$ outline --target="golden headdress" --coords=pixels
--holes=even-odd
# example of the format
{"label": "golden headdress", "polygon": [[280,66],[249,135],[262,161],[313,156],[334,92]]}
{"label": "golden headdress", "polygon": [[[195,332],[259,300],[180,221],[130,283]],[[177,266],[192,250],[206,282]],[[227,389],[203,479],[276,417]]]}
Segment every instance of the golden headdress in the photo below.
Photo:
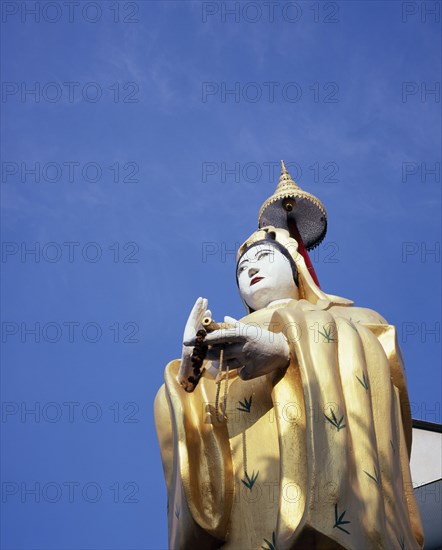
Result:
{"label": "golden headdress", "polygon": [[303,244],[307,250],[311,250],[320,244],[325,236],[327,228],[327,215],[324,206],[316,197],[300,188],[291,177],[283,161],[281,161],[282,167],[279,183],[274,194],[265,201],[260,210],[258,218],[258,227],[261,228],[270,225],[289,230],[293,237],[297,238],[292,226],[296,226]]}

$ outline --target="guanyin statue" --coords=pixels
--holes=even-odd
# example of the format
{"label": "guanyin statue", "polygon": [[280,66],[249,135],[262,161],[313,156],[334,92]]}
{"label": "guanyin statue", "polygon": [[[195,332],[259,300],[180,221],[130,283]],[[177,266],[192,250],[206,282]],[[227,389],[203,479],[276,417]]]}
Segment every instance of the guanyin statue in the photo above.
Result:
{"label": "guanyin statue", "polygon": [[350,300],[322,292],[306,251],[318,245],[326,235],[326,211],[318,199],[298,187],[282,163],[282,172],[275,194],[264,203],[259,215],[259,227],[238,250],[236,275],[239,292],[248,313],[240,321],[227,316],[220,325],[212,322],[207,299],[197,298],[184,331],[182,358],[170,362],[165,369],[165,381],[155,399],[155,417],[168,493],[169,547],[174,550],[216,548],[245,550],[334,549],[422,549],[423,533],[410,477],[411,417],[402,360],[394,327],[373,310],[354,306]]}

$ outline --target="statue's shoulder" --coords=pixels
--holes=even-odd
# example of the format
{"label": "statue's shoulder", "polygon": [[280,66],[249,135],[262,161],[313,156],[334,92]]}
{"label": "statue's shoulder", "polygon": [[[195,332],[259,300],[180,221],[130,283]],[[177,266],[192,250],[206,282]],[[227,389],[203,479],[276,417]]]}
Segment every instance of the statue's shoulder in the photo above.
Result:
{"label": "statue's shoulder", "polygon": [[383,316],[374,310],[368,308],[355,306],[345,307],[335,305],[331,307],[329,311],[335,316],[347,319],[357,323],[371,324],[378,325],[388,325],[388,323]]}

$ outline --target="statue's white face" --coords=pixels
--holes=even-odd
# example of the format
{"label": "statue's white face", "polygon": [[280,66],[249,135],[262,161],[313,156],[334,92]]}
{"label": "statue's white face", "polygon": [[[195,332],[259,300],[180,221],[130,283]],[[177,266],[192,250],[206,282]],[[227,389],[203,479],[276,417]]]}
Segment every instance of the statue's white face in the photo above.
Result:
{"label": "statue's white face", "polygon": [[273,301],[287,298],[298,299],[298,289],[295,283],[291,266],[289,260],[276,248],[269,244],[262,244],[250,248],[242,257],[237,267],[237,273],[240,293],[242,298],[254,311],[265,307]]}

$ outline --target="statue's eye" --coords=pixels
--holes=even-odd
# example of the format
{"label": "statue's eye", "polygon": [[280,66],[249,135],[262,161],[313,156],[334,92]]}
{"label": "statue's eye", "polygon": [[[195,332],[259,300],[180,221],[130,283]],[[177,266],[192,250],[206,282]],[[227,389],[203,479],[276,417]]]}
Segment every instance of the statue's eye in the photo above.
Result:
{"label": "statue's eye", "polygon": [[259,253],[257,257],[257,260],[259,260],[267,256],[269,256],[270,252],[266,251],[262,251],[264,252]]}

